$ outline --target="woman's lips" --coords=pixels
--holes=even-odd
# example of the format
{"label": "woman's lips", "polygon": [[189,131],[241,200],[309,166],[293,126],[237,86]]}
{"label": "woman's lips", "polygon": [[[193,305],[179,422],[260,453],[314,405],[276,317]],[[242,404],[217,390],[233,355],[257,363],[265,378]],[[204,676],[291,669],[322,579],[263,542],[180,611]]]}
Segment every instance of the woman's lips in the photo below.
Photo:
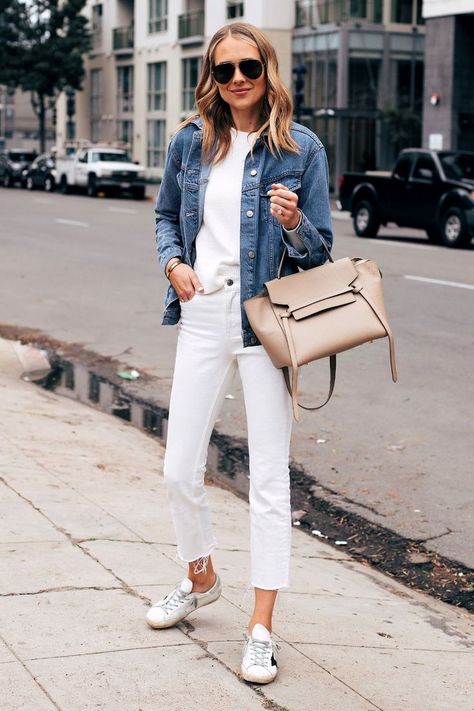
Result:
{"label": "woman's lips", "polygon": [[249,88],[247,89],[231,90],[231,93],[233,93],[238,96],[242,96],[249,92],[250,90]]}

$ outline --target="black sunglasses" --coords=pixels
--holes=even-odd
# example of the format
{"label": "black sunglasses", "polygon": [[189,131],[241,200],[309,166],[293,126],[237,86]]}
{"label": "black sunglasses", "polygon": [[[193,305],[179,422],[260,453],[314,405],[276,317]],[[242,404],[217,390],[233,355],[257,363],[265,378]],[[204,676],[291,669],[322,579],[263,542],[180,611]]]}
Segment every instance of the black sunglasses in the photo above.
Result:
{"label": "black sunglasses", "polygon": [[[238,64],[241,73],[248,79],[255,80],[259,78],[263,71],[263,63],[257,59],[243,59]],[[236,65],[230,62],[224,62],[213,66],[212,71],[212,75],[217,82],[221,84],[227,84],[234,76]]]}

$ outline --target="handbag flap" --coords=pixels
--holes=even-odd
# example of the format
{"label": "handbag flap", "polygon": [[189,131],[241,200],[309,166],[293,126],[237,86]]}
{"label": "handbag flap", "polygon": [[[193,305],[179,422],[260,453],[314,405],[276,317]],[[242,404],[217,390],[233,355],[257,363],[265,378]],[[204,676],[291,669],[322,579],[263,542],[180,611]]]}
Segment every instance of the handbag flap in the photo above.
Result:
{"label": "handbag flap", "polygon": [[352,291],[351,285],[358,276],[358,272],[350,258],[343,258],[332,262],[328,262],[320,266],[283,277],[275,279],[265,283],[271,303],[288,307],[290,313],[332,297]]}
{"label": "handbag flap", "polygon": [[326,310],[342,306],[356,301],[356,297],[350,288],[346,293],[344,293],[328,297],[302,307],[291,311],[293,317],[298,321],[309,316],[322,312]]}

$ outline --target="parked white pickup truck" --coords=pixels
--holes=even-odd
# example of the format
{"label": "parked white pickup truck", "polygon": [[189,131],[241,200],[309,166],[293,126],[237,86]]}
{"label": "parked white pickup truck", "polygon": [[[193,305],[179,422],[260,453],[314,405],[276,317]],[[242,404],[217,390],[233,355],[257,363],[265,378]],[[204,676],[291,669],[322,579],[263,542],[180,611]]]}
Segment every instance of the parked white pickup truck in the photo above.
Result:
{"label": "parked white pickup truck", "polygon": [[59,190],[63,193],[69,192],[75,188],[85,188],[89,197],[95,197],[99,192],[114,193],[129,191],[135,199],[143,199],[145,195],[145,167],[136,164],[131,161],[125,150],[116,148],[93,146],[80,149],[72,156],[58,157],[56,161],[56,170]]}

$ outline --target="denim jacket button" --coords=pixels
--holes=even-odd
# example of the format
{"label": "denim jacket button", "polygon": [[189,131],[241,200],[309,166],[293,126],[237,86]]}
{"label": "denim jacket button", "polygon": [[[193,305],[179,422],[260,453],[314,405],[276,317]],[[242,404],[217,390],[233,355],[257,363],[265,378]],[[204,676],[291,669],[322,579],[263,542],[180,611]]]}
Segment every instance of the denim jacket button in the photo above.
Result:
{"label": "denim jacket button", "polygon": [[255,336],[252,336],[250,339],[250,343],[253,345],[255,345],[257,342],[257,340]]}
{"label": "denim jacket button", "polygon": [[246,212],[246,216],[250,218],[253,217],[254,213],[254,211],[253,210],[249,210]]}
{"label": "denim jacket button", "polygon": [[254,176],[257,175],[257,171],[256,169],[252,169],[250,174],[252,175],[250,176]]}
{"label": "denim jacket button", "polygon": [[255,252],[253,250],[250,250],[248,251],[248,255],[252,260],[255,256]]}

